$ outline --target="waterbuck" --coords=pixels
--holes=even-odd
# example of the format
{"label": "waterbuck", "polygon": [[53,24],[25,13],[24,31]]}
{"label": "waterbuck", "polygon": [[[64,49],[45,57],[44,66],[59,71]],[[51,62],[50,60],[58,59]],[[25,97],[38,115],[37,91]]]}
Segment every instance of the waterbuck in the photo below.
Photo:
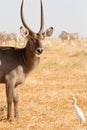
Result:
{"label": "waterbuck", "polygon": [[41,24],[39,32],[37,33],[34,32],[29,28],[24,19],[23,12],[23,6],[24,0],[22,0],[21,6],[20,10],[21,18],[23,25],[28,31],[29,32],[27,36],[26,34],[27,42],[27,43],[25,47],[21,49],[16,49],[13,47],[0,47],[0,83],[4,83],[6,84],[6,88],[7,106],[7,118],[10,122],[12,119],[12,101],[14,104],[14,116],[17,117],[18,117],[18,99],[17,86],[22,83],[23,83],[25,79],[28,74],[34,67],[36,65],[39,63],[40,59],[37,55],[40,55],[43,51],[42,45],[42,41],[47,35],[49,36],[51,35],[53,31],[53,27],[51,27],[44,32],[43,33],[44,26],[44,22],[43,9],[42,0],[40,0],[41,12]]}

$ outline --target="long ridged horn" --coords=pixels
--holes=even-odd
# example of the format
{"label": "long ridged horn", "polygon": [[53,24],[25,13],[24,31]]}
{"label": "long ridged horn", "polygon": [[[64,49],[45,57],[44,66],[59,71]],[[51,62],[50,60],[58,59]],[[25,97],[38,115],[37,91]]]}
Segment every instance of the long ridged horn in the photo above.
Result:
{"label": "long ridged horn", "polygon": [[41,24],[40,28],[39,33],[42,33],[44,29],[44,20],[43,7],[42,0],[40,0],[41,8]]}
{"label": "long ridged horn", "polygon": [[35,34],[34,33],[28,26],[25,21],[23,13],[23,6],[24,0],[22,0],[20,12],[22,22],[25,28],[27,28],[29,31],[29,33]]}

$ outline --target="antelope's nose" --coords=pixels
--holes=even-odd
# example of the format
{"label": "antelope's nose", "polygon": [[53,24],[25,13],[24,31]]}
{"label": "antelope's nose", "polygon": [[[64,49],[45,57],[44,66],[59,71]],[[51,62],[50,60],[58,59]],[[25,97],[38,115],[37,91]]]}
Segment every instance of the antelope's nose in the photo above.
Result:
{"label": "antelope's nose", "polygon": [[38,55],[39,54],[41,54],[42,53],[44,49],[42,48],[37,48]]}

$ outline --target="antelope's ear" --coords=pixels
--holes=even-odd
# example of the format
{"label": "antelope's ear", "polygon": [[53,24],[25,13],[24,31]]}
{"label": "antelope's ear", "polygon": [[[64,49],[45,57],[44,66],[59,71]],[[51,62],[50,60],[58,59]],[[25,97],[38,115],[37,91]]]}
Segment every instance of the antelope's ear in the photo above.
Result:
{"label": "antelope's ear", "polygon": [[20,28],[20,32],[23,37],[25,38],[29,35],[29,31],[25,28],[22,26]]}
{"label": "antelope's ear", "polygon": [[49,28],[43,33],[45,37],[50,37],[53,33],[54,28],[52,27]]}
{"label": "antelope's ear", "polygon": [[24,34],[23,34],[25,38],[29,35],[29,31],[26,29]]}

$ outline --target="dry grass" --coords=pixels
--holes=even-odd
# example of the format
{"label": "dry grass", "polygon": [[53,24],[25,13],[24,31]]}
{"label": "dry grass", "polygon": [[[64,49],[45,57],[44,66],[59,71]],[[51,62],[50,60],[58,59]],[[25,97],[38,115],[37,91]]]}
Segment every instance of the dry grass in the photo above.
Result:
{"label": "dry grass", "polygon": [[[1,110],[0,117],[0,130],[86,130],[87,128],[87,123],[81,126],[77,117],[75,114],[73,104],[72,97],[76,97],[78,102],[78,104],[82,109],[85,115],[85,116],[87,120],[87,66],[87,48],[83,46],[73,46],[71,45],[61,46],[56,39],[52,39],[51,42],[53,43],[53,47],[46,46],[44,52],[41,57],[41,61],[38,67],[34,70],[32,72],[26,80],[24,84],[20,86],[19,87],[19,100],[20,98],[19,105],[20,117],[18,120],[13,118],[13,122],[9,123],[6,119],[6,109],[4,109],[3,113]],[[4,85],[0,85],[0,108],[6,106],[5,89]]]}

